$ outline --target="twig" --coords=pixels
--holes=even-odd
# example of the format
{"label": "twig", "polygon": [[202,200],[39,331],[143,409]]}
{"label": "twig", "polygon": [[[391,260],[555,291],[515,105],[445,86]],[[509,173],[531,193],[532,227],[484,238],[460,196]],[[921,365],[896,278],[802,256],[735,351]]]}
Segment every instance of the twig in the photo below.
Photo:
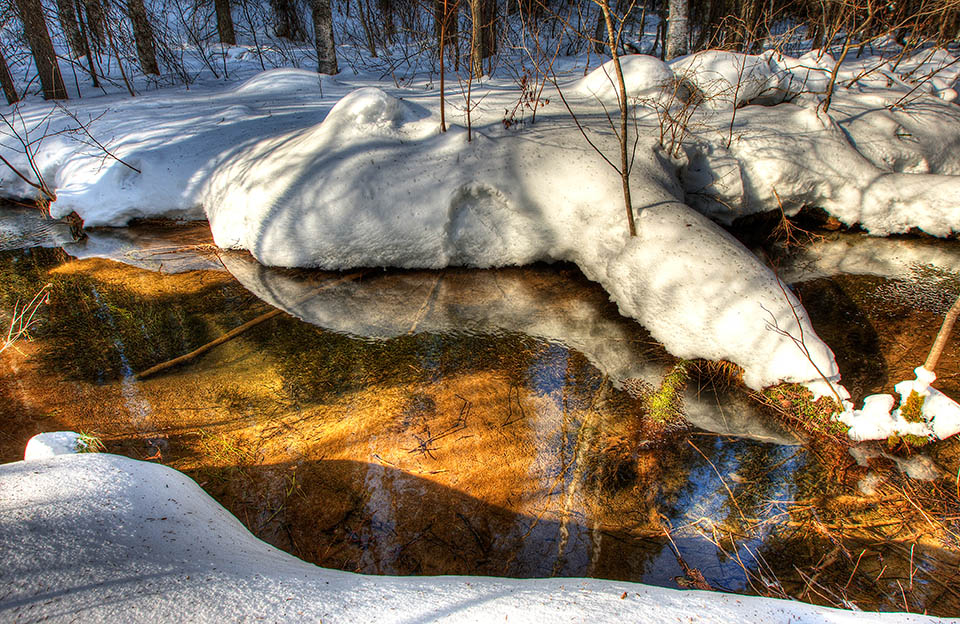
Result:
{"label": "twig", "polygon": [[733,493],[714,464],[693,442],[688,439],[687,443],[695,449],[709,464],[720,479],[730,498],[744,523],[748,522]]}
{"label": "twig", "polygon": [[[251,320],[191,352],[168,361],[154,366],[135,375],[135,379],[140,380],[171,368],[193,360],[217,346],[229,341],[250,329],[284,312],[282,309],[274,309]],[[304,300],[311,298],[323,291],[348,281],[352,281],[362,276],[364,272],[357,272],[322,284],[316,291],[309,294]]]}

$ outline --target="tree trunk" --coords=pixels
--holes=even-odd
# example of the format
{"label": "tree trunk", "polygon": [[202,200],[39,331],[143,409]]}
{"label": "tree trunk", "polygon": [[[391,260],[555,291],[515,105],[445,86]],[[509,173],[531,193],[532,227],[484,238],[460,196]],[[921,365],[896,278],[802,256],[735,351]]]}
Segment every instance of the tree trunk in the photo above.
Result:
{"label": "tree trunk", "polygon": [[293,0],[269,0],[274,13],[275,19],[275,34],[279,37],[288,39],[292,41],[303,41],[306,39],[305,30]]}
{"label": "tree trunk", "polygon": [[497,53],[498,46],[498,10],[496,0],[481,0],[481,58],[485,59]]}
{"label": "tree trunk", "polygon": [[86,15],[87,30],[88,38],[98,54],[102,50],[105,39],[105,13],[101,0],[82,0]]}
{"label": "tree trunk", "polygon": [[233,22],[231,13],[230,0],[214,0],[215,11],[216,13],[218,35],[221,43],[225,45],[236,45],[236,40]]}
{"label": "tree trunk", "polygon": [[44,18],[42,6],[40,0],[16,0],[21,13],[24,28],[36,65],[45,99],[67,99],[68,95],[61,75],[53,46]]}
{"label": "tree trunk", "polygon": [[16,89],[7,63],[1,52],[0,53],[0,84],[2,87],[8,104],[13,104],[20,100],[19,95]]}
{"label": "tree trunk", "polygon": [[96,88],[100,88],[96,67],[94,63],[93,55],[91,49],[90,40],[88,36],[88,30],[85,25],[84,10],[80,0],[75,0],[75,8],[81,35],[84,44],[85,54],[88,63],[88,67],[92,81],[92,85]]}
{"label": "tree trunk", "polygon": [[593,38],[593,45],[594,51],[598,54],[603,54],[606,48],[605,38],[606,32],[606,24],[603,11],[601,10],[598,15],[597,22],[595,26]]}
{"label": "tree trunk", "polygon": [[138,56],[143,74],[160,74],[156,58],[154,35],[143,0],[127,0],[128,15],[131,19]]}
{"label": "tree trunk", "polygon": [[80,30],[74,5],[72,0],[56,0],[58,17],[62,28],[66,36],[71,53],[73,58],[81,58],[85,56],[86,52],[85,41]]}
{"label": "tree trunk", "polygon": [[360,0],[357,4],[358,16],[364,31],[367,44],[367,48],[373,58],[377,58],[377,42],[374,30],[374,26],[371,21],[369,7],[365,7],[365,0]]}
{"label": "tree trunk", "polygon": [[331,7],[330,0],[311,0],[312,18],[315,36],[315,44],[318,60],[317,73],[328,74],[334,74],[338,73]]}
{"label": "tree trunk", "polygon": [[384,37],[387,43],[393,45],[396,33],[394,3],[390,0],[377,0],[377,6],[380,13],[383,25],[383,31]]}
{"label": "tree trunk", "polygon": [[688,19],[689,7],[688,0],[669,0],[669,12],[667,30],[666,60],[670,60],[688,53]]}
{"label": "tree trunk", "polygon": [[494,0],[470,0],[469,6],[471,15],[471,59],[473,76],[478,77],[482,75],[482,61],[496,52],[496,5]]}
{"label": "tree trunk", "polygon": [[435,34],[438,45],[438,51],[443,47],[453,47],[455,52],[455,66],[459,65],[459,50],[457,49],[458,27],[458,21],[457,19],[459,4],[458,0],[433,0],[433,11]]}

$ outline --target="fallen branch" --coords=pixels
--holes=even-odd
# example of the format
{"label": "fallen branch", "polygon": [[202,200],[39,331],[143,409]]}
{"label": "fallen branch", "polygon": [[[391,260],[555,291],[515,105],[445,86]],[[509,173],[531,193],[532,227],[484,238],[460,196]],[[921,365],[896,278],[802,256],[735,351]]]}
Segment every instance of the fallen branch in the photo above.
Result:
{"label": "fallen branch", "polygon": [[[154,366],[135,375],[135,379],[140,380],[166,370],[191,361],[214,348],[229,341],[250,329],[284,312],[280,309],[274,309],[251,320],[191,352],[173,359]],[[357,279],[362,276],[365,272],[358,272],[333,280],[323,283],[315,292],[311,292],[308,296],[295,303],[301,303],[315,296],[323,291],[343,283]]]}
{"label": "fallen branch", "polygon": [[960,312],[960,297],[959,297],[947,313],[933,345],[923,366],[924,369],[934,372],[945,345]]}

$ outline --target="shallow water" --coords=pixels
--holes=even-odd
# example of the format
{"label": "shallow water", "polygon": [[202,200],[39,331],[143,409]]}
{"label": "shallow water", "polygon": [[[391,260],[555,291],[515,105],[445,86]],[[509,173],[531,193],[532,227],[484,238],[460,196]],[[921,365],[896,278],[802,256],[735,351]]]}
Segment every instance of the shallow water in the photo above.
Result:
{"label": "shallow water", "polygon": [[[80,244],[0,252],[3,309],[50,282],[51,304],[33,339],[1,354],[0,411],[6,419],[0,443],[0,461],[19,460],[27,438],[41,430],[72,429],[98,434],[111,452],[163,462],[192,476],[261,538],[319,565],[379,574],[471,574],[525,576],[592,576],[688,587],[697,570],[712,588],[878,608],[958,615],[956,593],[948,590],[957,566],[955,499],[937,500],[939,517],[955,519],[936,531],[915,526],[905,491],[921,504],[952,483],[910,481],[881,453],[861,467],[845,448],[791,429],[742,389],[707,372],[695,373],[671,408],[681,417],[665,423],[649,411],[649,399],[677,363],[634,322],[619,316],[603,291],[565,264],[483,271],[372,271],[332,286],[342,275],[262,268],[244,254],[214,253],[203,225],[94,232]],[[902,240],[893,245],[836,236],[779,258],[781,274],[795,282],[820,334],[835,348],[848,387],[858,396],[890,387],[923,358],[944,307],[959,290],[957,243]],[[285,311],[181,366],[140,381],[133,374],[193,350],[274,309]],[[956,339],[942,361],[941,390],[960,397]],[[938,470],[957,471],[957,445],[948,442],[929,453]]]}

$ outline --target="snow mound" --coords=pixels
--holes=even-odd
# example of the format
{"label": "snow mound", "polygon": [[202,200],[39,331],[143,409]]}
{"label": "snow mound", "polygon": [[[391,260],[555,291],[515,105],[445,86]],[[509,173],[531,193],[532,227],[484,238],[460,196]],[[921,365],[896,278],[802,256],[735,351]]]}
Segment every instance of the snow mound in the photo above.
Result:
{"label": "snow mound", "polygon": [[[630,176],[639,236],[631,238],[626,230],[621,180],[585,141],[569,117],[554,118],[519,135],[498,135],[490,128],[477,129],[470,144],[460,130],[439,134],[416,107],[370,87],[344,97],[321,124],[256,144],[221,163],[211,177],[204,202],[214,238],[219,247],[247,249],[264,265],[342,270],[359,267],[440,268],[450,266],[494,267],[558,260],[574,261],[588,278],[602,284],[623,313],[638,320],[675,356],[731,360],[745,368],[745,383],[757,389],[784,380],[802,382],[839,374],[831,351],[817,337],[798,302],[779,285],[774,275],[727,233],[677,200],[681,194],[673,174],[673,163],[662,157],[653,137],[641,139]],[[809,361],[790,336],[805,336],[813,362]],[[597,137],[600,149],[614,152],[613,137]]]}
{"label": "snow mound", "polygon": [[784,95],[777,92],[781,84],[776,65],[772,60],[772,51],[758,56],[724,51],[709,50],[672,60],[670,66],[677,79],[687,82],[695,87],[703,99],[702,105],[711,109],[721,109],[740,106],[764,96]]}
{"label": "snow mound", "polygon": [[[698,622],[760,624],[790,620],[811,623],[856,623],[865,615],[796,602],[700,591],[681,591],[623,582],[567,578],[522,580],[481,577],[376,577],[316,568],[260,541],[186,476],[167,467],[106,454],[85,454],[0,465],[0,587],[0,620],[115,622],[221,622],[227,613],[232,620],[355,622],[476,622],[520,619],[547,622],[611,622],[642,621],[654,624],[685,621],[695,612]],[[869,614],[872,621],[926,623],[935,619],[912,614]]]}
{"label": "snow mound", "polygon": [[[936,236],[946,237],[960,228],[960,176],[892,171],[880,167],[864,154],[878,155],[883,148],[868,148],[853,142],[845,127],[812,106],[784,103],[774,107],[752,106],[740,109],[729,148],[713,144],[709,150],[697,150],[691,159],[699,174],[687,179],[687,191],[697,194],[695,204],[701,211],[724,223],[780,205],[789,216],[805,206],[818,206],[848,225],[860,225],[873,235],[904,233],[915,228]],[[960,124],[960,111],[949,110],[948,105],[938,103],[936,109],[911,111],[912,116],[927,116],[927,123]],[[923,149],[910,149],[917,159],[923,158]],[[837,101],[846,102],[845,95],[837,95]],[[866,133],[861,130],[859,134],[862,140]]]}
{"label": "snow mound", "polygon": [[24,460],[28,461],[44,459],[60,455],[79,453],[86,445],[81,434],[69,431],[43,433],[36,435],[29,439],[25,449]]}
{"label": "snow mound", "polygon": [[[291,92],[319,92],[321,85],[321,76],[315,72],[306,70],[286,68],[278,68],[261,72],[232,89],[235,95],[248,95],[267,96],[273,94],[287,94]],[[325,83],[329,78],[323,77],[322,79]]]}
{"label": "snow mound", "polygon": [[[652,89],[661,89],[675,78],[669,66],[658,58],[647,55],[628,55],[620,57],[620,62],[628,97],[635,96],[639,92]],[[601,65],[576,83],[576,90],[583,95],[592,96],[605,101],[617,101],[619,88],[617,82],[615,67],[612,60]]]}

